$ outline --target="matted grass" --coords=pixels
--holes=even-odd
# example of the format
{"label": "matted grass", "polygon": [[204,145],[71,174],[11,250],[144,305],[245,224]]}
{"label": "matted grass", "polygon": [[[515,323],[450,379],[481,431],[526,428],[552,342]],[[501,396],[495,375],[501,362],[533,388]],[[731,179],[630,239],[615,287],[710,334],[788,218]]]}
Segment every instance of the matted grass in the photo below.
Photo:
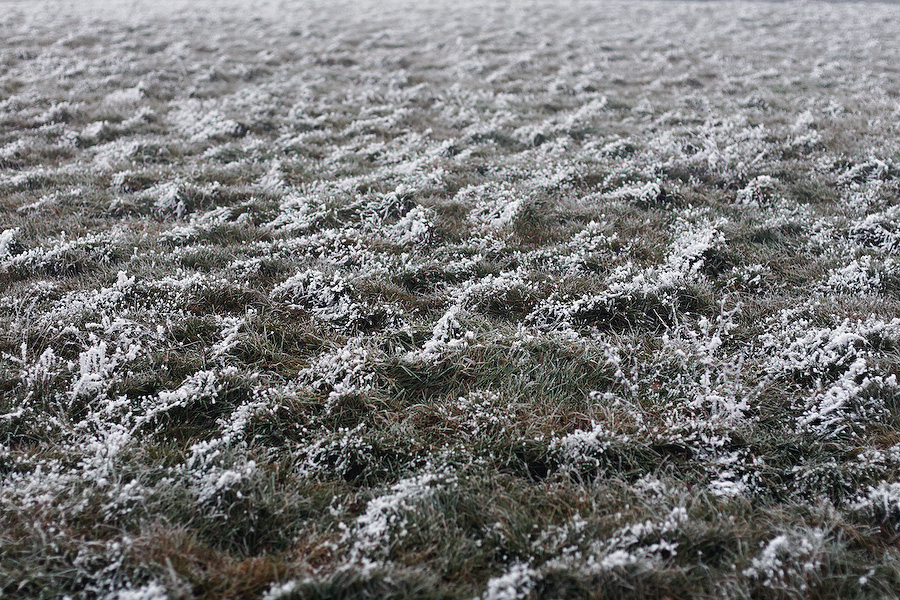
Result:
{"label": "matted grass", "polygon": [[900,93],[900,5],[885,3],[439,1],[287,2],[60,2],[0,3],[0,596],[140,600],[171,598],[480,598],[886,598],[900,590]]}

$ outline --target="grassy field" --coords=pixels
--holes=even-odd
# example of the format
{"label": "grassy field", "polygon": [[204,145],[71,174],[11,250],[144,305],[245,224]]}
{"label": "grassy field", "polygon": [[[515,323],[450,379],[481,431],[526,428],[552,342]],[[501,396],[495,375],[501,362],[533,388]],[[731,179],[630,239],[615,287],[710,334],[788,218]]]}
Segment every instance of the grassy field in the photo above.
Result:
{"label": "grassy field", "polygon": [[876,3],[450,1],[227,2],[133,1],[112,5],[91,1],[0,2],[0,597],[147,600],[190,598],[427,598],[503,600],[550,598],[892,598],[900,591],[900,5]]}

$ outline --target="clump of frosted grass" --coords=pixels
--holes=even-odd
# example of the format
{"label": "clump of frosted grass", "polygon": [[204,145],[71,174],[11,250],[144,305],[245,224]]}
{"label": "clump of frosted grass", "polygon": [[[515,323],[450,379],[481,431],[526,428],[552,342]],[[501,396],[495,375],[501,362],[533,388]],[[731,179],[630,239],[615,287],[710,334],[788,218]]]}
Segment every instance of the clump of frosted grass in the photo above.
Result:
{"label": "clump of frosted grass", "polygon": [[329,393],[325,404],[327,413],[337,401],[344,396],[363,394],[372,389],[375,380],[374,363],[375,358],[373,350],[365,345],[363,338],[350,338],[343,347],[336,348],[333,352],[320,355],[315,362],[298,373],[298,379],[321,391]]}
{"label": "clump of frosted grass", "polygon": [[631,312],[640,311],[643,304],[655,305],[654,321],[665,321],[676,314],[677,294],[690,284],[704,279],[703,269],[710,254],[722,248],[725,240],[720,230],[721,222],[695,224],[681,218],[675,225],[675,235],[662,264],[642,268],[630,262],[615,267],[605,277],[606,289],[599,293],[569,297],[554,293],[540,303],[526,318],[526,322],[536,325],[561,330],[577,331],[597,315],[610,316],[620,314],[627,320]]}
{"label": "clump of frosted grass", "polygon": [[744,187],[738,191],[737,196],[738,203],[750,206],[762,206],[770,203],[774,201],[779,188],[779,182],[771,176],[763,175],[757,177],[752,180]]}
{"label": "clump of frosted grass", "polygon": [[425,342],[420,350],[412,351],[404,355],[404,359],[412,362],[419,361],[432,362],[439,359],[446,354],[460,351],[468,347],[475,338],[475,333],[465,328],[458,318],[463,311],[459,304],[453,304],[435,324],[432,330],[431,338]]}
{"label": "clump of frosted grass", "polygon": [[859,219],[851,225],[848,232],[850,240],[858,246],[877,250],[881,252],[890,253],[895,252],[900,246],[900,227],[897,222],[900,218],[900,206],[892,206],[882,211],[874,212]]}
{"label": "clump of frosted grass", "polygon": [[310,583],[314,580],[308,578],[304,580],[293,579],[282,583],[273,583],[272,585],[261,598],[261,600],[290,600],[303,583]]}
{"label": "clump of frosted grass", "polygon": [[389,228],[389,237],[402,246],[417,245],[426,243],[432,238],[434,227],[434,211],[417,205],[411,209],[395,224]]}
{"label": "clump of frosted grass", "polygon": [[838,182],[843,185],[851,186],[863,184],[874,181],[884,181],[896,177],[898,173],[898,168],[889,162],[878,158],[874,157],[852,165],[844,172],[839,177]]}
{"label": "clump of frosted grass", "polygon": [[818,389],[808,401],[804,411],[797,421],[798,427],[812,432],[822,437],[834,437],[851,428],[864,428],[870,424],[879,422],[887,415],[888,409],[885,403],[885,396],[895,397],[900,393],[895,374],[887,377],[870,373],[866,361],[861,358],[853,362],[841,377],[825,389]]}
{"label": "clump of frosted grass", "polygon": [[16,238],[21,228],[15,227],[17,228],[4,229],[0,234],[0,259],[2,259],[12,255],[13,245]]}
{"label": "clump of frosted grass", "polygon": [[466,203],[472,207],[467,218],[473,223],[497,229],[506,227],[511,225],[524,205],[523,199],[520,192],[508,184],[491,183],[466,187],[457,192],[455,200]]}
{"label": "clump of frosted grass", "polygon": [[326,320],[342,320],[358,313],[359,309],[351,297],[351,283],[343,276],[337,272],[329,274],[316,269],[308,269],[294,275],[275,287],[272,292],[273,297],[292,301],[290,306],[298,308],[311,308],[316,315]]}
{"label": "clump of frosted grass", "polygon": [[[685,508],[677,507],[667,511],[661,507],[658,518],[626,524],[599,539],[590,534],[589,523],[578,516],[560,526],[551,525],[539,533],[532,545],[536,555],[549,556],[542,564],[530,564],[526,570],[515,568],[496,578],[497,586],[504,590],[531,590],[546,577],[558,573],[576,574],[592,579],[598,576],[620,575],[624,573],[650,572],[661,567],[678,554],[680,532],[690,522]],[[619,521],[623,515],[617,514],[615,518]]]}
{"label": "clump of frosted grass", "polygon": [[894,527],[900,527],[900,482],[882,481],[874,486],[870,486],[850,503],[850,508],[855,511],[866,515],[876,521],[889,524]]}
{"label": "clump of frosted grass", "polygon": [[348,546],[347,566],[367,570],[375,567],[389,558],[392,545],[410,534],[409,528],[413,526],[412,516],[421,506],[441,490],[456,483],[456,476],[450,469],[426,469],[418,475],[403,479],[391,486],[388,492],[369,501],[364,512],[348,525],[343,525],[342,543]]}
{"label": "clump of frosted grass", "polygon": [[297,475],[302,479],[325,479],[333,474],[344,475],[355,466],[368,464],[372,459],[372,446],[364,437],[367,428],[363,422],[353,427],[341,427],[329,432],[314,431],[310,442],[296,451],[298,462],[296,469]]}
{"label": "clump of frosted grass", "polygon": [[665,260],[665,267],[668,273],[664,273],[665,278],[670,278],[673,272],[688,279],[695,278],[704,266],[709,253],[723,248],[725,241],[724,237],[719,229],[723,222],[693,224],[686,221],[679,221],[675,227],[675,236]]}
{"label": "clump of frosted grass", "polygon": [[859,358],[865,358],[872,343],[887,341],[893,343],[900,342],[900,318],[888,322],[871,316],[863,321],[851,321],[847,318],[834,327],[815,327],[802,315],[804,308],[783,310],[770,324],[769,332],[760,335],[759,339],[762,348],[769,357],[765,363],[766,370],[773,375],[813,378],[823,378],[845,370]]}
{"label": "clump of frosted grass", "polygon": [[287,189],[281,168],[281,162],[278,160],[274,160],[265,174],[260,179],[257,184],[262,190],[271,193],[276,193],[283,192]]}
{"label": "clump of frosted grass", "polygon": [[301,232],[313,228],[316,224],[325,220],[329,214],[329,209],[317,199],[315,193],[301,194],[295,191],[285,196],[279,203],[279,212],[276,217],[264,225],[265,229],[277,232]]}
{"label": "clump of frosted grass", "polygon": [[[202,213],[191,213],[188,223],[184,225],[178,225],[162,233],[160,237],[165,240],[181,243],[185,243],[195,238],[201,234],[208,232],[231,221],[233,210],[229,207],[218,207]],[[174,212],[178,213],[177,204]],[[183,206],[180,212],[184,213]]]}
{"label": "clump of frosted grass", "polygon": [[104,597],[104,600],[168,600],[170,596],[165,586],[158,582],[154,582],[135,588],[128,588],[115,591]]}
{"label": "clump of frosted grass", "polygon": [[221,137],[236,137],[242,132],[242,126],[234,120],[228,118],[219,110],[205,110],[200,102],[194,99],[183,101],[177,110],[170,111],[169,118],[174,128],[178,132],[192,143],[202,142]]}
{"label": "clump of frosted grass", "polygon": [[640,205],[648,206],[664,202],[667,198],[667,194],[658,181],[650,181],[642,183],[631,183],[623,186],[608,194],[611,199],[622,201],[636,202]]}
{"label": "clump of frosted grass", "polygon": [[797,427],[821,436],[834,437],[846,431],[864,428],[867,423],[880,421],[887,413],[886,398],[896,395],[897,384],[895,375],[886,376],[871,372],[872,347],[884,343],[896,343],[900,334],[900,320],[895,319],[889,322],[873,318],[852,322],[848,319],[833,327],[810,327],[807,320],[798,317],[797,310],[789,309],[782,312],[777,334],[767,333],[759,337],[768,357],[764,366],[770,376],[793,379],[810,386],[810,396],[799,408]]}
{"label": "clump of frosted grass", "polygon": [[505,404],[499,394],[488,390],[471,392],[464,396],[459,397],[455,402],[449,402],[438,407],[438,411],[448,423],[454,425],[458,432],[460,437],[473,441],[496,438],[506,432],[512,421],[510,406]]}
{"label": "clump of frosted grass", "polygon": [[480,600],[520,600],[529,597],[536,584],[537,572],[526,564],[518,563],[511,566],[504,574],[493,577],[487,582],[486,589]]}
{"label": "clump of frosted grass", "polygon": [[0,271],[10,272],[16,270],[64,269],[66,264],[70,263],[70,256],[81,254],[87,259],[99,264],[109,263],[118,246],[123,240],[125,232],[121,229],[113,229],[112,231],[86,235],[72,240],[67,240],[65,231],[61,232],[58,239],[51,244],[22,251],[13,256],[11,252],[13,238],[11,233],[7,245],[6,257],[0,256]]}
{"label": "clump of frosted grass", "polygon": [[900,266],[892,257],[880,262],[873,261],[872,256],[865,255],[851,261],[845,266],[832,270],[829,274],[826,286],[830,289],[838,292],[860,294],[876,293],[882,290],[887,277],[897,277],[900,273]]}
{"label": "clump of frosted grass", "polygon": [[704,316],[697,321],[696,328],[681,326],[675,328],[672,334],[664,333],[662,337],[663,345],[681,364],[684,373],[698,373],[686,392],[687,400],[685,408],[709,414],[709,423],[733,425],[744,422],[746,413],[750,407],[750,393],[743,387],[743,368],[749,351],[745,349],[734,352],[725,352],[723,348],[725,341],[730,339],[730,333],[738,327],[737,318],[741,310],[740,304],[729,311],[724,310],[724,298],[722,309],[713,322]]}
{"label": "clump of frosted grass", "polygon": [[822,567],[822,558],[825,551],[826,532],[814,529],[809,531],[793,532],[779,535],[762,545],[760,551],[751,561],[749,566],[742,571],[743,575],[759,583],[762,587],[776,590],[797,588],[807,590],[806,580],[815,576]]}
{"label": "clump of frosted grass", "polygon": [[549,449],[558,459],[565,468],[580,471],[586,469],[598,470],[604,465],[603,456],[606,451],[616,446],[627,444],[631,440],[628,436],[611,431],[603,423],[594,423],[591,430],[577,430],[560,438],[551,441]]}

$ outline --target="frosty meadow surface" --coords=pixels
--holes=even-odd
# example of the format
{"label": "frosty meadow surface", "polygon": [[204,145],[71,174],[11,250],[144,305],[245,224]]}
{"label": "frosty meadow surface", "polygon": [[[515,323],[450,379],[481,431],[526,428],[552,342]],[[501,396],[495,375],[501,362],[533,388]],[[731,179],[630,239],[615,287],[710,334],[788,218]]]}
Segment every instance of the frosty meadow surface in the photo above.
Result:
{"label": "frosty meadow surface", "polygon": [[186,2],[0,2],[0,597],[147,600],[187,598],[447,598],[495,600],[557,598],[891,598],[900,591],[900,4],[872,2],[360,1]]}

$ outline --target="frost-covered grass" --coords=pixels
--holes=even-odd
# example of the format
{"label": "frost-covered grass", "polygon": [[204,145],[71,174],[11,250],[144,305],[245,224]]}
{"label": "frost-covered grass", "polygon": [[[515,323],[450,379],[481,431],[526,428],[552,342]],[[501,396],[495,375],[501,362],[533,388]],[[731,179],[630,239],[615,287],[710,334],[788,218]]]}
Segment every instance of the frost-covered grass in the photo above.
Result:
{"label": "frost-covered grass", "polygon": [[68,2],[0,2],[0,596],[14,598],[483,598],[886,598],[900,591],[900,60],[900,5],[872,3],[448,1]]}

